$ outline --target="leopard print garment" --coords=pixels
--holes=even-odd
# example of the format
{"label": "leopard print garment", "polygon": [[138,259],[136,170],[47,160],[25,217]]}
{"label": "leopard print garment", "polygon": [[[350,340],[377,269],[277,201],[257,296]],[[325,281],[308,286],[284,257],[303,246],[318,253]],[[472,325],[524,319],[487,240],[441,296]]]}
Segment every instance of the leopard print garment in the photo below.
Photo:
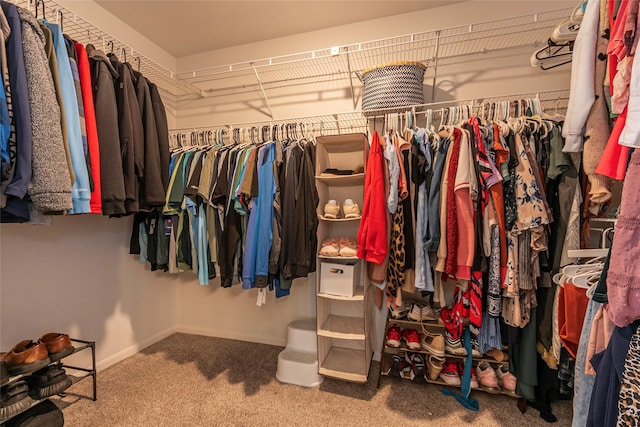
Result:
{"label": "leopard print garment", "polygon": [[387,296],[395,298],[399,289],[405,281],[405,254],[404,219],[403,204],[398,202],[397,210],[393,216],[393,221],[391,235],[391,240],[389,250],[389,258],[387,272],[387,285],[386,292]]}
{"label": "leopard print garment", "polygon": [[621,427],[636,426],[640,425],[640,328],[638,328],[631,339],[628,352],[625,361],[618,400],[618,409],[617,426]]}

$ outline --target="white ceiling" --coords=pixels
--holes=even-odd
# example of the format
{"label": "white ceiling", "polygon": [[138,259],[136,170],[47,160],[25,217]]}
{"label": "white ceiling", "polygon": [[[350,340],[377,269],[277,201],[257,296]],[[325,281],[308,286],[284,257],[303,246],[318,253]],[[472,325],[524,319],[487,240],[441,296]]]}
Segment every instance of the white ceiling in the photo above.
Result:
{"label": "white ceiling", "polygon": [[318,0],[274,1],[217,0],[201,1],[181,0],[147,1],[96,0],[97,3],[177,58],[197,53],[328,28],[378,18],[448,5],[464,0],[420,0],[402,1],[366,0],[346,1]]}

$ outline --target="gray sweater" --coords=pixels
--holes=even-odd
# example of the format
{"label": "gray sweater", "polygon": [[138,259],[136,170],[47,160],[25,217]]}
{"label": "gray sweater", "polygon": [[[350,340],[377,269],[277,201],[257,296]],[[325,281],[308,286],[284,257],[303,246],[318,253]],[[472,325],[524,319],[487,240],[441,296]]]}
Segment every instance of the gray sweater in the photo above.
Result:
{"label": "gray sweater", "polygon": [[72,209],[71,190],[71,180],[66,157],[60,122],[60,108],[58,104],[48,61],[44,50],[45,38],[38,23],[30,12],[22,8],[17,8],[20,17],[23,40],[24,57],[31,113],[33,150],[32,151],[32,177],[29,194],[36,209],[40,212],[58,212]]}

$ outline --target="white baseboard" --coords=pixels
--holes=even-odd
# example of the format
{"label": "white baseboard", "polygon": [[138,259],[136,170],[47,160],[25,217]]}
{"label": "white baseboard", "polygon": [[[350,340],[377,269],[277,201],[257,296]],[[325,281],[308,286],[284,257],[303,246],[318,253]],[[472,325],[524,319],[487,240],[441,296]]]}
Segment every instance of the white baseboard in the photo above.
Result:
{"label": "white baseboard", "polygon": [[100,371],[109,367],[125,359],[134,355],[144,349],[179,331],[176,327],[171,327],[141,341],[140,343],[132,345],[124,349],[117,353],[97,362],[96,367],[97,371]]}
{"label": "white baseboard", "polygon": [[187,326],[178,326],[176,332],[190,334],[237,340],[243,341],[277,346],[282,347],[286,347],[286,336],[284,339],[280,339],[273,337],[268,337],[257,335],[230,333],[224,330],[219,330],[199,328]]}

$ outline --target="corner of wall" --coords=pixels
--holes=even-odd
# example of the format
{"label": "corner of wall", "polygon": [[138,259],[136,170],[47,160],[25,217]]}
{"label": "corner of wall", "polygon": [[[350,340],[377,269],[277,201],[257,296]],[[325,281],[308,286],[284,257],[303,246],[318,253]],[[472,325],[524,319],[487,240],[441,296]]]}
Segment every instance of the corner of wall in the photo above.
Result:
{"label": "corner of wall", "polygon": [[132,356],[150,346],[170,336],[179,331],[177,325],[166,329],[149,337],[114,354],[104,359],[97,361],[96,366],[97,372],[105,369]]}

